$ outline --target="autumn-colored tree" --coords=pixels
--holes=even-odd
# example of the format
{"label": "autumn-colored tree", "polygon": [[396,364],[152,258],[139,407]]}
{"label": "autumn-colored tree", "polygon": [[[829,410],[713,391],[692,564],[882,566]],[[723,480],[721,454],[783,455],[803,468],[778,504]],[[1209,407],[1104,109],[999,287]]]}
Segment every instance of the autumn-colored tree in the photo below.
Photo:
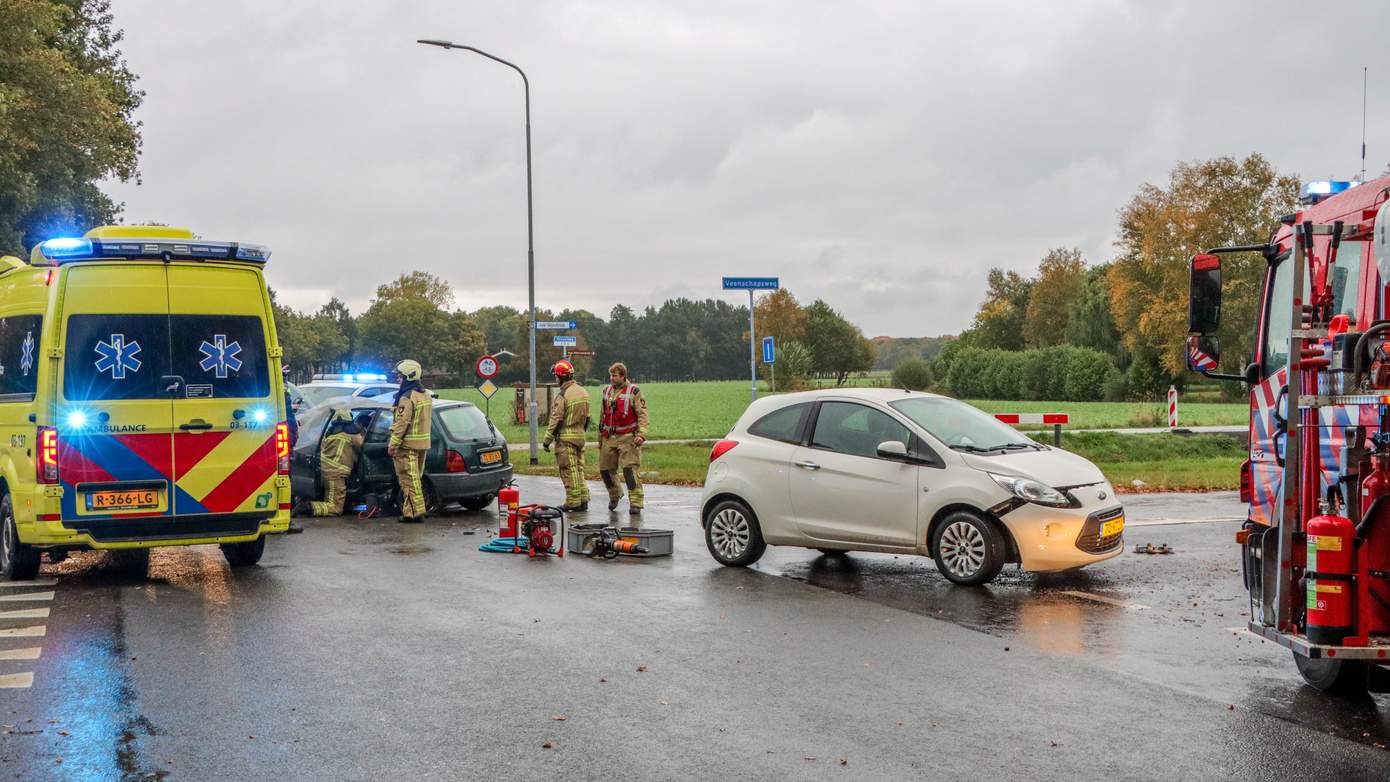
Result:
{"label": "autumn-colored tree", "polygon": [[412,271],[400,275],[396,280],[378,287],[376,301],[383,303],[415,299],[426,301],[441,309],[447,310],[452,308],[454,301],[454,295],[451,287],[446,281],[430,273],[422,271]]}
{"label": "autumn-colored tree", "polygon": [[994,268],[989,271],[987,279],[988,288],[986,298],[977,312],[972,330],[975,335],[976,345],[983,348],[995,348],[1011,350],[1020,350],[1024,348],[1024,323],[1033,282],[1013,271]]}
{"label": "autumn-colored tree", "polygon": [[[1166,188],[1145,184],[1120,214],[1119,254],[1108,277],[1112,313],[1128,350],[1137,354],[1145,350],[1156,353],[1163,367],[1176,375],[1186,367],[1183,349],[1187,328],[1189,257],[1215,246],[1257,244],[1267,241],[1280,216],[1295,211],[1299,184],[1296,175],[1281,174],[1257,152],[1241,160],[1229,157],[1176,165]],[[1256,253],[1238,253],[1223,257],[1224,284],[1222,338],[1232,367],[1249,358],[1265,261]]]}
{"label": "autumn-colored tree", "polygon": [[804,339],[807,320],[807,314],[793,294],[788,289],[778,289],[763,297],[755,308],[756,327],[759,337],[772,335],[778,344]]}
{"label": "autumn-colored tree", "polygon": [[140,143],[139,123],[132,118],[143,97],[117,48],[123,33],[114,27],[109,0],[5,0],[0,3],[0,251],[22,254],[28,246],[56,235],[76,235],[93,226],[114,221],[120,208],[97,187],[106,178],[125,181],[135,177]]}
{"label": "autumn-colored tree", "polygon": [[1027,348],[1046,347],[1064,343],[1066,339],[1065,328],[1082,295],[1086,276],[1085,264],[1079,249],[1056,248],[1049,251],[1040,262],[1038,274],[1027,297],[1024,328],[1024,341]]}

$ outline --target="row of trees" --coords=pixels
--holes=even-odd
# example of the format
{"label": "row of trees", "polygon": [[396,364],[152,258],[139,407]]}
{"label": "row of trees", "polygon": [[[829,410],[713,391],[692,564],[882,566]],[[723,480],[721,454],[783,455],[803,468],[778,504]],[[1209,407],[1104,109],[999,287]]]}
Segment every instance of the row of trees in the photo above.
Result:
{"label": "row of trees", "polygon": [[[1000,362],[1010,367],[1038,359],[1009,356],[1065,345],[1087,350],[1084,370],[1056,381],[1072,390],[1046,398],[1073,399],[1082,387],[1089,389],[1086,399],[1159,397],[1170,384],[1184,385],[1188,261],[1193,254],[1215,246],[1263,243],[1281,216],[1297,209],[1298,180],[1295,175],[1278,173],[1264,157],[1254,153],[1243,160],[1227,157],[1175,166],[1166,187],[1145,184],[1119,215],[1118,257],[1089,268],[1078,249],[1058,247],[1046,253],[1032,277],[996,268],[988,272],[986,297],[969,329],[943,348],[930,365],[937,385],[956,395],[1034,398],[1035,386],[1014,387],[1009,379],[1012,369],[984,369],[984,374],[999,381],[984,380],[961,368],[977,361]],[[1264,261],[1255,253],[1225,256],[1222,340],[1232,367],[1250,360]],[[1111,371],[1098,371],[1093,356],[1105,357]],[[1059,385],[1047,393],[1061,393]]]}
{"label": "row of trees", "polygon": [[[527,317],[523,311],[508,306],[491,306],[468,312],[454,309],[454,297],[446,281],[417,270],[379,287],[368,309],[356,317],[336,297],[313,313],[302,313],[275,302],[275,318],[286,361],[298,377],[344,369],[384,369],[407,355],[456,383],[471,382],[474,361],[485,352],[504,352],[499,382],[525,381],[529,364]],[[622,304],[613,308],[607,321],[584,309],[538,310],[537,320],[576,321],[579,347],[596,355],[572,359],[580,376],[600,378],[613,361],[627,362],[634,376],[644,380],[718,380],[746,378],[748,349],[748,310],[723,301],[675,299],[639,312]],[[770,334],[779,338],[779,382],[821,373],[843,382],[851,373],[866,371],[873,365],[873,346],[856,328],[822,300],[803,308],[789,291],[776,291],[757,305],[759,337]],[[537,335],[537,359],[543,376],[563,352],[551,343],[552,331]]]}

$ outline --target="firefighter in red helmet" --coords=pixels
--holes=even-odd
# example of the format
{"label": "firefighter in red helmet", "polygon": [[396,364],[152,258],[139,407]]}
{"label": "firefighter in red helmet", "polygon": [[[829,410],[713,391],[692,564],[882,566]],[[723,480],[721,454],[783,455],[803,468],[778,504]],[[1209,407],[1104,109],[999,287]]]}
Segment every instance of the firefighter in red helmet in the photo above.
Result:
{"label": "firefighter in red helmet", "polygon": [[561,509],[567,512],[582,512],[587,510],[589,492],[584,473],[583,452],[586,434],[590,421],[589,396],[586,390],[574,380],[574,366],[567,360],[560,360],[553,365],[552,372],[560,386],[560,392],[553,400],[547,422],[547,429],[543,444],[547,451],[554,442],[556,462],[561,479],[566,491],[566,500]]}

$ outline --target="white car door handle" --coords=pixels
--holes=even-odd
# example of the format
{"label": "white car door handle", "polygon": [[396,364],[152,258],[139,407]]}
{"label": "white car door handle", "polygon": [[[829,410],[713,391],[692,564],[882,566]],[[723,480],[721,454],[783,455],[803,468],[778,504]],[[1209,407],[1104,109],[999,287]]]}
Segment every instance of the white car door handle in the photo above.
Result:
{"label": "white car door handle", "polygon": [[821,466],[814,462],[808,461],[801,461],[793,463],[797,466],[809,470],[819,470]]}

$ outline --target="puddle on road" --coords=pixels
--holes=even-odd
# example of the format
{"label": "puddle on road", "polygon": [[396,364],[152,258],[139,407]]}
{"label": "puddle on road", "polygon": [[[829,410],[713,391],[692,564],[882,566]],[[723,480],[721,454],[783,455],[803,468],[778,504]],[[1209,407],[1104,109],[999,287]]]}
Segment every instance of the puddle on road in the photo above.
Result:
{"label": "puddle on road", "polygon": [[387,549],[390,553],[411,556],[424,554],[433,551],[431,547],[420,544],[406,544],[402,545],[393,546]]}

